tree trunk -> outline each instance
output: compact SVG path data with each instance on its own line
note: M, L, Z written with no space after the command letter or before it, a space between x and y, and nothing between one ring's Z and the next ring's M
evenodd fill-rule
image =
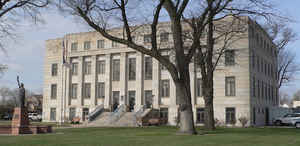
M187 81L181 81L177 83L175 83L176 87L176 94L177 98L179 101L179 110L180 118L179 116L180 122L180 127L178 133L181 134L188 134L192 135L193 134L197 134L197 133L194 126L193 112L192 108L191 97L190 84L189 80ZM185 77L188 78L190 77Z
M214 112L213 99L213 90L214 92L213 85L213 79L209 77L206 80L206 82L203 82L203 86L204 92L203 90L205 105L205 129L209 131L214 130L215 130Z

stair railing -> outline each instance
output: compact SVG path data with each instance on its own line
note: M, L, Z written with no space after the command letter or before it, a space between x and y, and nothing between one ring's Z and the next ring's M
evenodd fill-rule
M104 105L103 104L98 106L88 115L88 121L90 122L96 119L96 117L98 117L104 110Z
M116 121L120 119L122 115L126 112L126 106L123 104L119 106L110 116L110 120L109 120L111 123Z

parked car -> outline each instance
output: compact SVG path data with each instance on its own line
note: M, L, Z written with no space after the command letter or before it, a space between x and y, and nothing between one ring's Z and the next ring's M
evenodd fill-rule
M42 116L40 114L34 113L28 113L28 116L29 120L34 121L41 121L42 120Z
M3 117L4 120L12 120L12 115L10 114L5 114Z
M274 124L278 126L285 125L292 125L298 127L296 128L300 128L300 113L292 113L290 114L286 114L285 116L277 118L274 120Z

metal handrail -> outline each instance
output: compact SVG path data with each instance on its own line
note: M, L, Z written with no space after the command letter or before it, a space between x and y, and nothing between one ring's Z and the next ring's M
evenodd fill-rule
M104 111L104 105L100 105L96 107L94 111L91 112L88 116L88 121L91 122L92 121Z
M126 111L126 106L123 104L119 106L110 116L110 120L109 120L111 123L117 121L119 118L120 120L120 118Z

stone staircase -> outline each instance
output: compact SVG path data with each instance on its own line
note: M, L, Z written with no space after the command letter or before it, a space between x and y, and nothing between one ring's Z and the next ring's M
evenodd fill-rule
M132 112L127 112L122 115L118 120L112 122L111 119L112 112L103 112L100 116L93 121L86 124L86 126L95 127L137 127L136 118L134 114L136 113Z

